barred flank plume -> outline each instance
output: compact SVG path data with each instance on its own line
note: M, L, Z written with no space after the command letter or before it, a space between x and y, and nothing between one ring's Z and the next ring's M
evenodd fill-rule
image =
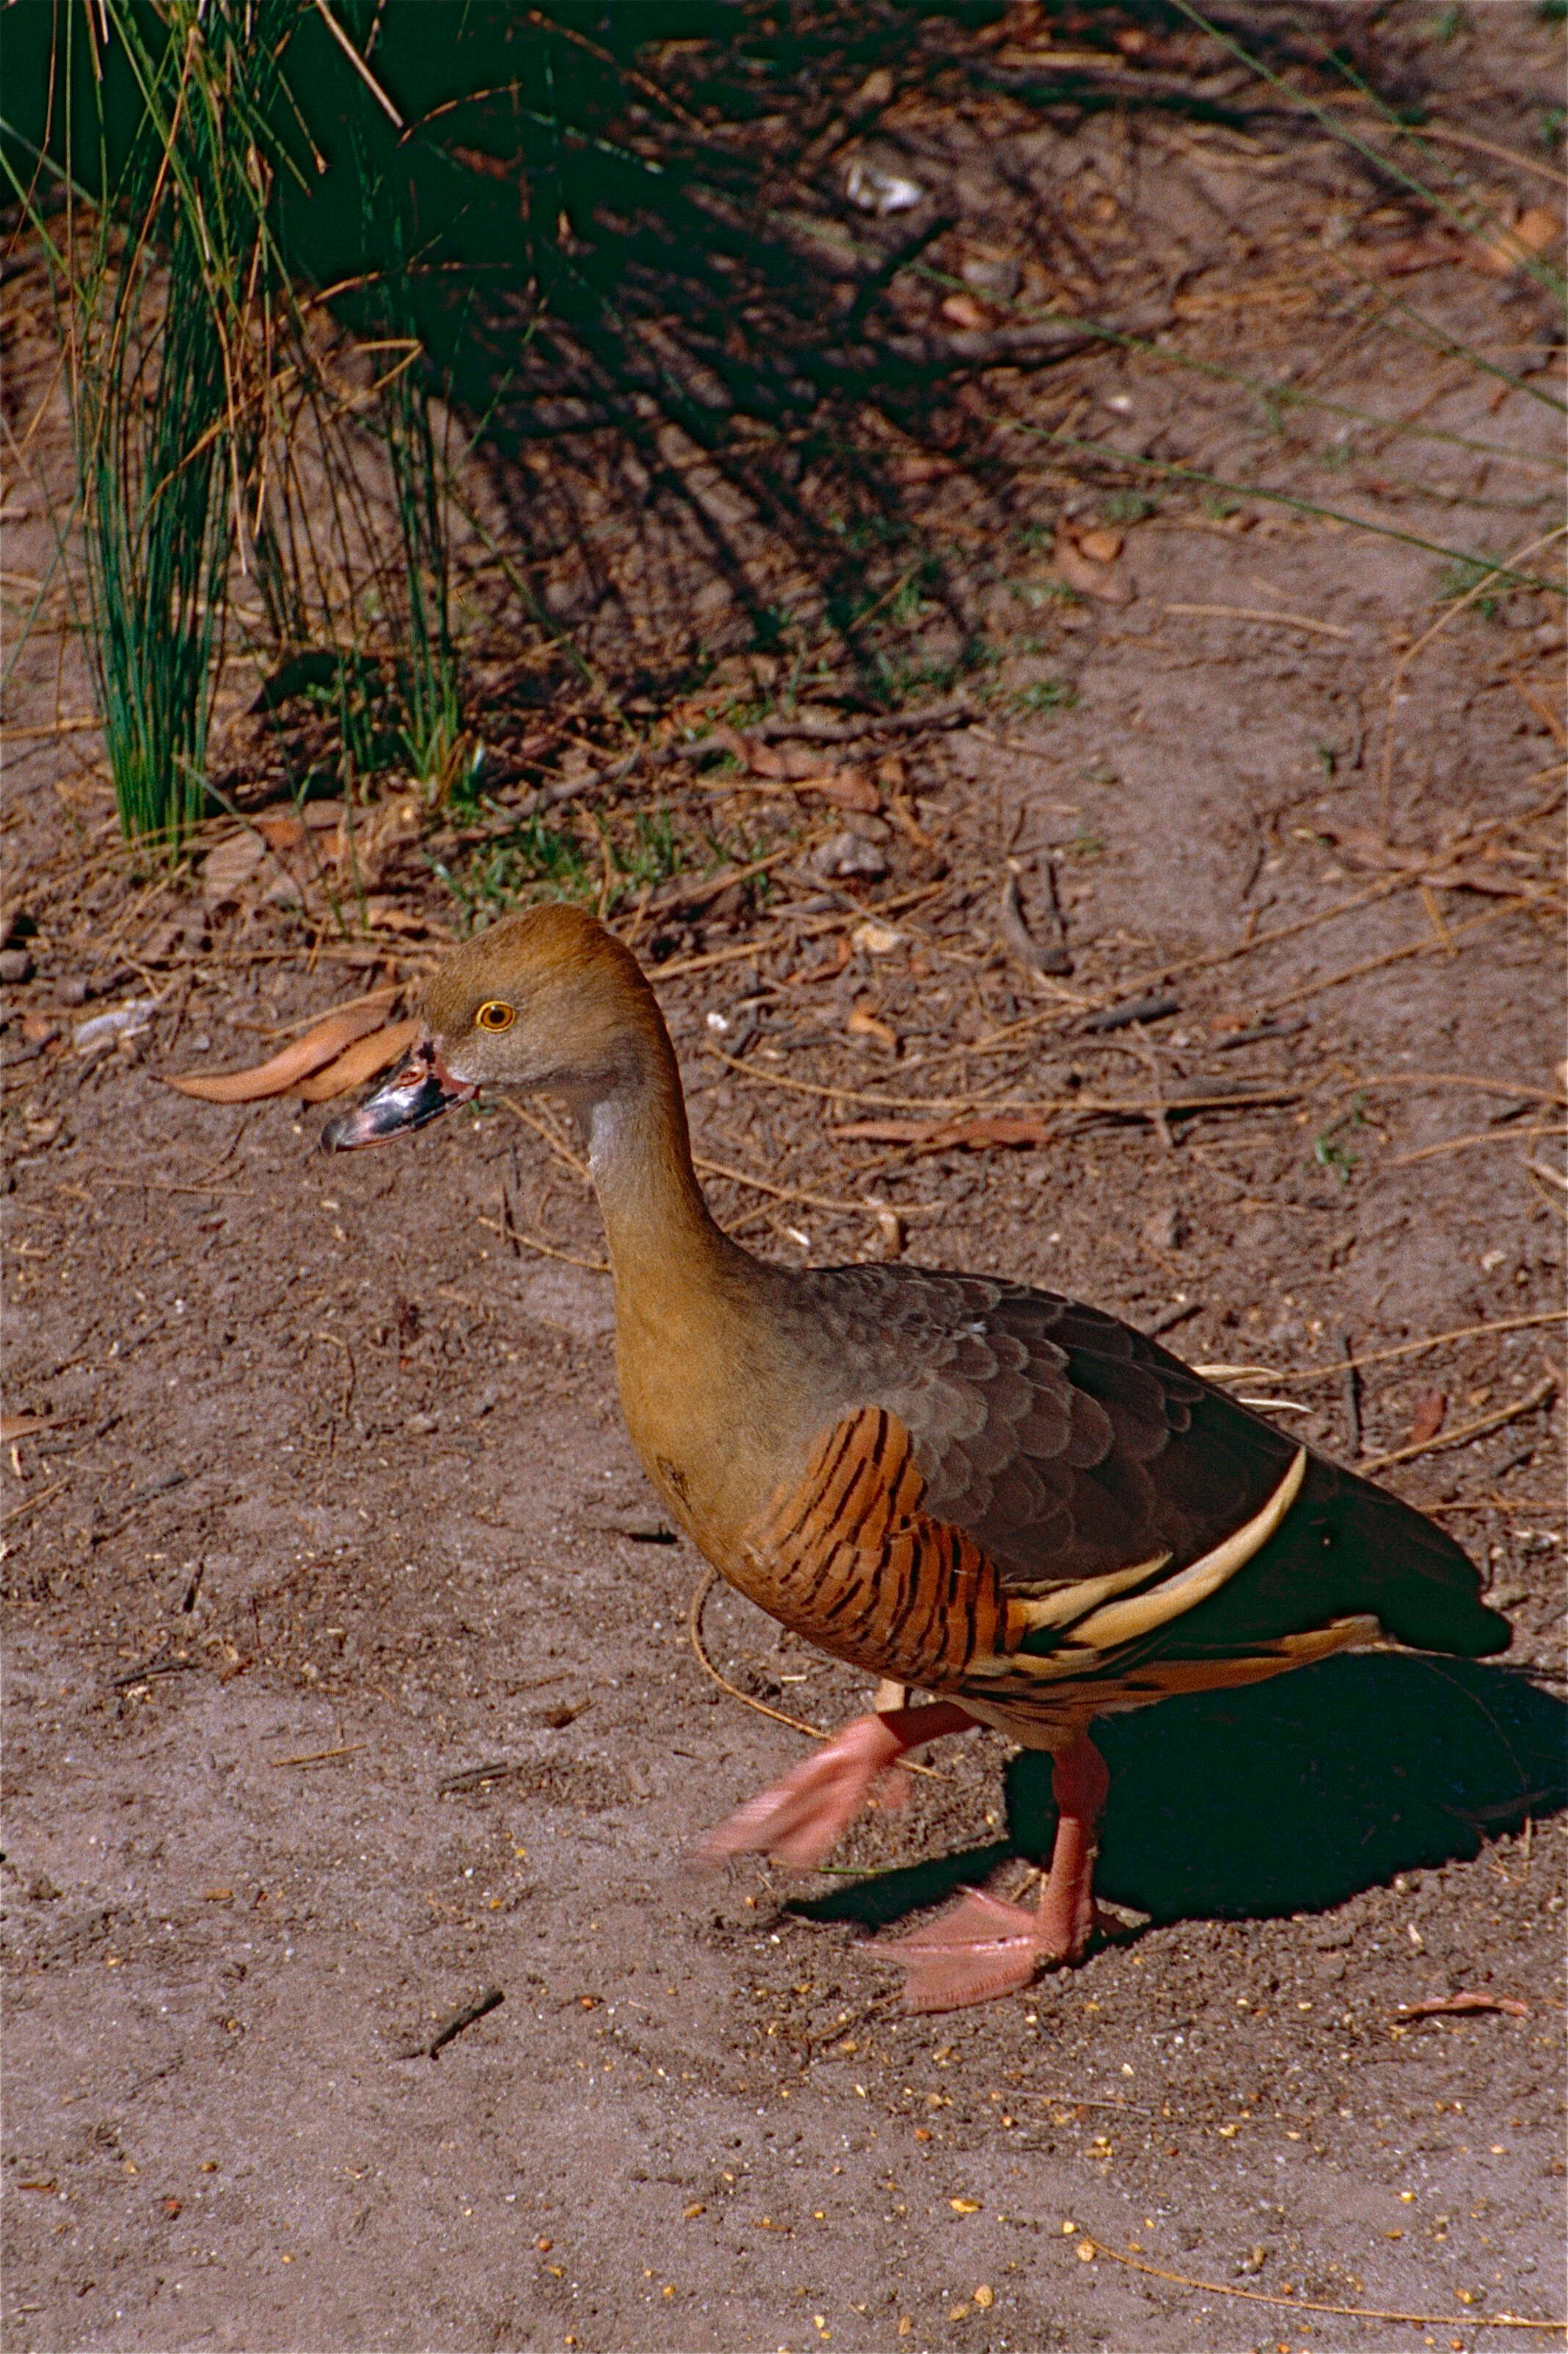
M973 1540L920 1511L926 1484L915 1465L908 1430L884 1408L866 1408L837 1423L820 1443L800 1482L779 1490L746 1542L745 1552L769 1575L769 1609L783 1622L842 1659L907 1683L944 1689L957 1679L971 1656L994 1650L1005 1633L1005 1613L995 1568Z

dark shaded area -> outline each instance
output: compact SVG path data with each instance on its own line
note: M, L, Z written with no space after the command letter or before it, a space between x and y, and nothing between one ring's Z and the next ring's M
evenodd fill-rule
M908 125L908 106L1009 103L1065 140L1098 115L1274 128L1309 140L1317 126L1168 0L1051 1L1039 20L1065 58L1025 69L1011 62L1005 0L645 0L620 8L571 0L524 12L500 0L433 12L341 0L333 18L365 65L361 74L311 0L279 0L251 95L252 135L271 175L270 214L281 263L298 284L334 288L334 312L360 336L422 342L424 387L450 398L490 458L520 555L511 585L528 605L535 573L573 548L582 577L556 618L633 686L662 694L715 651L803 652L825 622L846 691L879 705L987 658L973 588L919 522L908 466L961 467L996 532L1038 520L988 427L1009 402L987 372L1047 370L1094 344L1151 336L1171 323L1170 258L1151 251L1111 286L1083 252L1049 160L1009 183L1017 236L1057 280L1048 313L994 288L955 326L940 300L962 283L948 233L976 210L957 151L942 131ZM25 185L41 150L91 186L98 155L85 75L62 72L67 31L85 55L80 0L57 9L39 1L7 11L6 161ZM1333 7L1277 12L1227 0L1206 14L1272 68L1319 75L1330 93L1351 74L1419 112L1412 60ZM607 499L622 522L727 588L731 613L653 654L598 527ZM122 51L110 42L103 64L109 177L142 103ZM907 644L895 608L900 596L941 609L951 640L938 663ZM850 190L857 157L910 183L918 201L882 211ZM132 13L173 81L180 52L145 0ZM1383 177L1345 151L1344 166L1371 193ZM1107 482L1138 481L1107 449Z
M1245 1918L1326 1910L1403 1871L1475 1858L1485 1840L1568 1804L1568 1707L1521 1675L1447 1659L1370 1654L1341 1658L1250 1689L1171 1700L1144 1712L1103 1720L1095 1735L1113 1772L1097 1882L1101 1894L1166 1923L1186 1918ZM855 1919L876 1927L980 1879L1011 1853L1046 1862L1056 1824L1048 1755L1021 1752L1005 1776L1010 1840L868 1880L794 1909L814 1919Z
M817 1921L854 1920L874 1929L953 1896L961 1886L975 1883L1020 1850L1010 1839L862 1879L817 1900L796 1900L784 1909Z

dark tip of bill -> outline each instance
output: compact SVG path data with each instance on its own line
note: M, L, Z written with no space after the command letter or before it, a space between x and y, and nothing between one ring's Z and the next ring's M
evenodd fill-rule
M356 1108L324 1124L321 1136L321 1149L329 1151L362 1149L423 1128L473 1092L447 1087L433 1068L414 1064Z

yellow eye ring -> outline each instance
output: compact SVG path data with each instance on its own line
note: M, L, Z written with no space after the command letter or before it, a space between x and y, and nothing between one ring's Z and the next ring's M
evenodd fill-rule
M516 1017L514 1007L502 1001L487 1001L479 1007L473 1018L475 1027L490 1033L503 1032L513 1024Z

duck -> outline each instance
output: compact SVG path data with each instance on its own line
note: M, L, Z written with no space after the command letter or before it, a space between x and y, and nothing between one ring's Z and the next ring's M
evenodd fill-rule
M551 903L503 917L446 955L425 987L413 1048L388 1082L323 1129L325 1150L355 1150L409 1135L488 1089L563 1097L582 1133L613 1277L616 1368L626 1427L647 1475L673 1521L731 1585L809 1644L879 1680L877 1702L709 1833L699 1852L707 1862L757 1853L802 1870L818 1865L864 1804L901 1802L910 1752L979 1724L1050 1755L1057 1828L1037 1902L1026 1907L973 1887L914 1934L873 1947L902 1966L908 2009L955 2009L1022 1989L1044 1966L1076 1965L1113 1926L1093 1894L1098 1829L1110 1778L1090 1728L1101 1715L1274 1677L1353 1646L1387 1642L1473 1658L1503 1650L1511 1638L1463 1549L1417 1510L1287 1436L1112 1313L1011 1278L893 1262L785 1267L747 1251L712 1216L695 1171L677 1059L651 983L630 949L582 909Z

